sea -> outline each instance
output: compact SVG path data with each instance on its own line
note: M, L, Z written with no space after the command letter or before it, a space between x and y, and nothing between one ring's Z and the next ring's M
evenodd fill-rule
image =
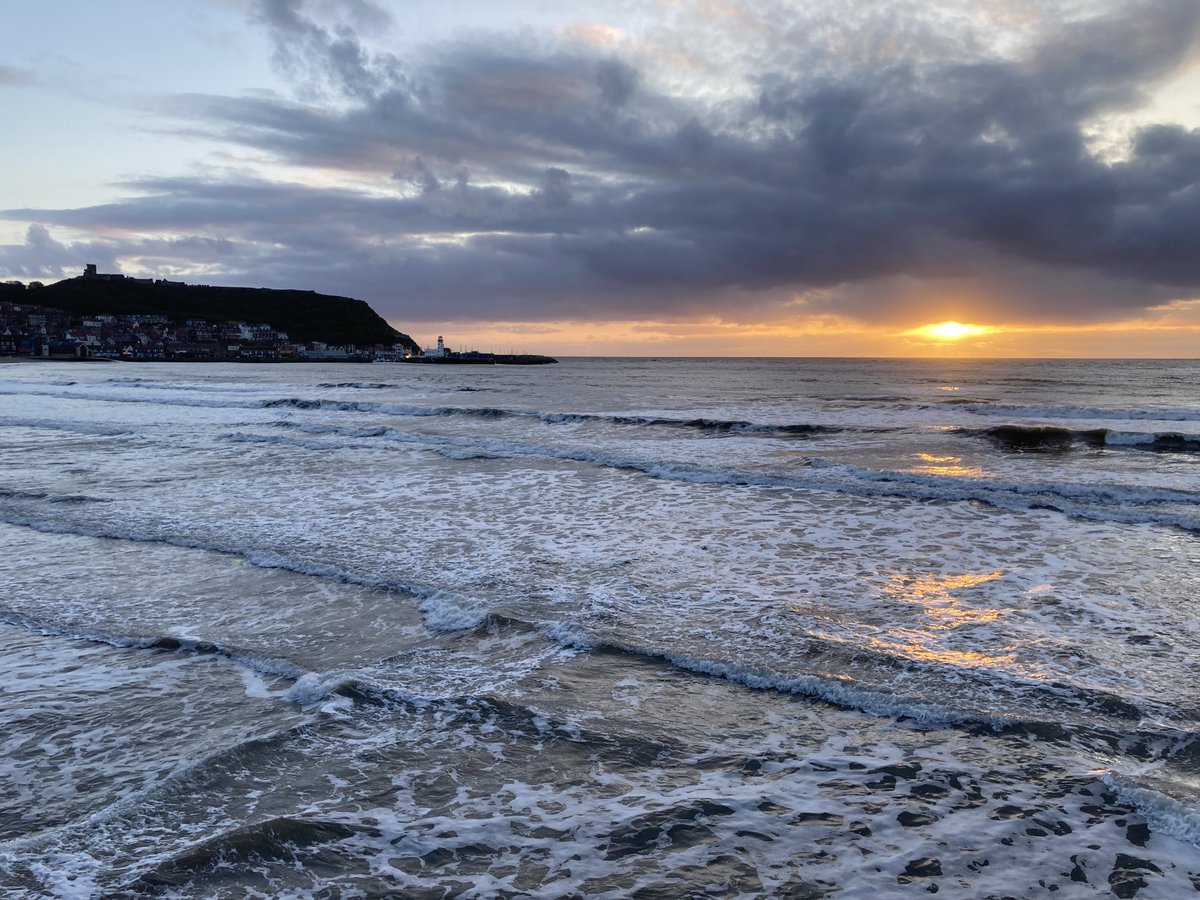
M0 370L0 897L798 898L883 896L1184 898L1200 889L1200 361L1016 361L820 359L567 359L550 366L10 362Z

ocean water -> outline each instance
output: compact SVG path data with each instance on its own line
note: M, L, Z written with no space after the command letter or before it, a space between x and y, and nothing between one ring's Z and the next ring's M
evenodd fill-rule
M574 360L536 368L343 365L4 364L0 373L0 893L6 897L815 897L867 895L1185 897L1200 890L1200 393L1200 362L760 360Z

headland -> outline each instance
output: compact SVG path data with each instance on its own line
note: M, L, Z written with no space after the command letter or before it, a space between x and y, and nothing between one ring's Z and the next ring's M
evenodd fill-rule
M93 264L80 276L50 284L11 282L0 284L0 356L64 359L106 359L136 361L244 361L259 362L366 361L399 358L422 350L410 336L393 328L364 301L310 291L197 285L159 279L141 279L97 272Z

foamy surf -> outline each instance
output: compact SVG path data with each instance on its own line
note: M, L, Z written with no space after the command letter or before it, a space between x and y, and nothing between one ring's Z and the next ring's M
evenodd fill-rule
M21 366L0 388L0 545L5 549L1 724L6 792L0 803L0 889L9 897L259 895L796 896L938 893L982 897L1131 892L1139 898L1183 896L1200 874L1194 792L1196 531L1193 375L1175 363L946 363L697 360L652 362L564 361L553 372L338 366Z

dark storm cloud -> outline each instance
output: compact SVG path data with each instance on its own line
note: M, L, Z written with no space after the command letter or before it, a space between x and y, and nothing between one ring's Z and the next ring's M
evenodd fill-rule
M376 193L254 181L155 180L131 185L142 195L117 204L70 211L10 210L9 217L80 228L207 235L227 240L226 279L314 287L363 296L396 317L522 318L691 314L768 315L796 292L839 286L831 309L872 318L892 317L900 300L895 292L849 289L904 277L988 281L1011 316L1083 320L1123 314L1200 290L1200 256L1193 243L1200 221L1200 133L1169 123L1142 128L1121 160L1108 162L1090 151L1086 135L1096 118L1131 111L1194 50L1200 5L1184 0L1125 5L1089 20L1053 27L1006 56L978 40L898 21L892 54L839 55L817 41L807 20L776 9L776 38L755 60L752 92L735 99L666 93L629 61L530 37L442 46L411 60L369 51L349 24L320 25L299 0L259 0L256 18L274 37L278 64L295 77L302 103L271 98L183 97L172 108L198 131L266 151L299 168L335 168L377 181Z

